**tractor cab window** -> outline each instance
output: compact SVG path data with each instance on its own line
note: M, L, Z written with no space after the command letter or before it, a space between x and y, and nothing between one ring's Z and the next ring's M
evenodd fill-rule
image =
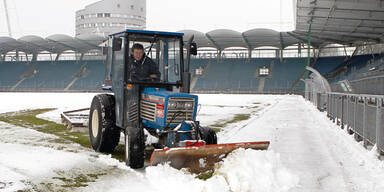
M128 53L126 58L127 66L127 80L133 82L139 81L142 82L152 82L173 83L178 83L181 79L181 75L180 70L182 58L181 60L180 38L160 38L162 37L154 38L153 37L149 38L144 36L134 35L136 36L128 36L129 41L128 45L129 45Z

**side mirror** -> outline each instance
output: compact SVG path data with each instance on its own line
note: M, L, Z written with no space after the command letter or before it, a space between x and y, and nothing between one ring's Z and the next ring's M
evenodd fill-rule
M193 43L190 43L190 54L193 55L197 55L197 44L195 42L191 42Z
M120 38L113 38L112 46L112 50L115 51L120 51L122 47L122 39Z

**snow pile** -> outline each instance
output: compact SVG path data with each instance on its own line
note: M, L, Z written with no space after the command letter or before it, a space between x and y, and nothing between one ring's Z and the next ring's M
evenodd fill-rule
M211 192L215 191L252 192L283 192L297 186L299 181L298 177L287 170L282 164L280 160L280 155L272 151L263 151L248 149L238 149L230 154L225 158L223 162L217 163L218 167L213 176L209 179L205 181L195 178L195 176L175 169L166 164L146 168L146 172L145 176L154 188L158 191L176 192L181 190L184 191L200 191Z
M207 192L222 191L224 192L229 190L227 186L226 181L222 178L214 177L206 181L201 180L195 178L195 175L189 174L178 170L171 167L167 164L159 165L154 167L150 167L146 168L146 173L145 175L147 179L155 189L154 191L165 192L178 192L182 191L187 192L192 192L203 191Z
M231 191L247 191L258 192L256 191L265 192L279 192L286 191L298 185L299 179L298 177L287 170L282 164L280 159L280 155L272 151L263 151L248 149L238 149L227 156L221 164L219 168L216 172L216 176L225 178Z

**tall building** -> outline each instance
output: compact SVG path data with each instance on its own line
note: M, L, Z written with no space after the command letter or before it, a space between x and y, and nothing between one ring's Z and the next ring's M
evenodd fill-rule
M112 33L121 31L128 28L131 29L146 29L146 0L102 0L95 3L91 4L87 6L83 9L76 12L76 36L85 35L90 35L94 34L103 36L107 36Z

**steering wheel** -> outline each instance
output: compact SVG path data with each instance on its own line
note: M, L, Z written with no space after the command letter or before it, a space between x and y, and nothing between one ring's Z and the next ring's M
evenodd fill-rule
M160 78L155 78L147 77L145 78L141 78L140 81L157 82L160 82Z

